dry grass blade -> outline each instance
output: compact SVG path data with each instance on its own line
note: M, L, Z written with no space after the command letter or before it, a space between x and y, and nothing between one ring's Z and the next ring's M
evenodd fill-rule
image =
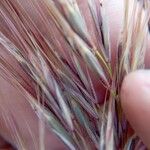
M108 80L105 75L103 70L97 59L91 51L91 50L85 42L72 30L70 26L66 21L64 18L57 9L54 3L55 2L50 1L46 3L49 6L48 9L50 13L54 18L54 20L59 29L60 29L65 37L68 41L72 47L73 50L78 50L81 55L87 64L93 69L97 72L107 85L108 85Z
M82 39L88 41L90 45L93 45L93 43L91 43L91 40L88 34L86 25L84 19L81 14L76 1L68 3L70 2L67 0L60 0L57 2L61 5L62 9L63 7L64 15L66 18L71 27L72 28L76 31L74 32L78 32L76 33L79 34Z
M100 2L96 0L88 0L88 3L91 14L95 24L96 30L98 33L98 37L96 38L103 40L100 43L100 52L102 55L102 56L99 54L97 54L101 56L99 57L104 64L105 64L105 61L108 62L111 56L110 57L111 53L112 52L107 51L110 49L105 49L104 46L106 45L103 45L105 41L106 44L106 41L106 36L104 37L103 33L104 35L104 33L107 34L104 32L103 31L102 27L105 26L103 22L102 19L103 17L104 18L104 13L102 18L102 16L101 12L102 8ZM107 41L108 42L107 44L109 44L109 41ZM107 67L107 65L104 66ZM105 29L107 28L106 26ZM101 24L103 23L103 25Z
M91 129L91 127L90 122L89 122L87 117L85 113L83 112L81 108L77 103L72 101L72 106L75 114L78 119L79 123L84 127L85 127L85 128L87 131L87 133L89 137L94 143L95 144L94 147L98 148L98 143L96 135L94 132L95 131Z
M108 23L109 19L107 15L106 16L106 11L104 7L101 8L102 23L102 32L104 40L104 46L106 55L108 59L108 61L111 61L111 51L110 53L111 49L110 44L110 40L109 37L110 39L109 32L109 24L108 26L109 21Z
M29 102L35 111L36 110L37 110L36 114L37 113L41 112L46 121L50 126L52 129L52 131L56 133L64 142L71 150L75 150L75 146L73 140L68 133L64 128L53 114L49 112L45 109L40 106L32 96L25 92L25 93L27 97Z
M2 118L4 121L7 127L11 129L12 133L11 132L11 136L14 140L15 142L16 140L17 146L16 144L16 148L20 149L25 150L26 148L25 144L21 135L20 135L18 127L16 125L14 117L12 114L13 113L9 111L4 109L3 107L0 107L1 108Z
M68 124L72 130L74 129L73 126L72 120L71 117L70 113L71 115L69 108L64 100L62 93L60 90L60 89L57 84L58 83L54 82L56 94L59 102L60 107L62 108L62 112L64 113L64 117L68 123Z
M107 142L104 143L108 143L106 145L106 150L110 150L108 149L114 150L115 148L115 142L114 138L115 140L114 135L114 121L113 123L114 119L114 109L115 111L114 106L115 101L112 97L112 100L111 98L109 104L108 108L109 106L108 110L108 114L107 121L106 131L105 135L106 133L106 137L105 137Z
M66 95L68 95L70 99L71 98L72 98L80 104L89 114L89 115L93 116L93 117L98 119L98 114L93 110L95 109L91 107L93 106L89 106L91 105L83 98L85 97L81 97L83 96L79 94L74 91L68 90L66 90Z
M88 85L89 87L88 81L84 73L85 72L83 72L78 60L75 55L73 55L73 59L75 64L76 69L82 81L88 90L89 88Z

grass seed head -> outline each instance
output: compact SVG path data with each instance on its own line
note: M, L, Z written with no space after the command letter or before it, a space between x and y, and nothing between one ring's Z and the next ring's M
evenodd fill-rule
M112 56L112 52L110 40L109 21L105 8L99 0L90 0L84 1L92 19L97 43L93 39L88 29L88 23L85 18L79 4L76 0L59 0L55 1L49 0L27 0L28 5L30 5L31 10L35 11L35 18L31 16L27 9L20 0L0 0L0 19L2 22L0 25L0 43L10 55L12 55L20 65L26 77L25 79L6 58L0 55L0 67L5 73L5 78L9 79L11 83L23 93L37 115L41 114L50 129L72 150L79 149L93 150L94 149L130 149L137 146L140 141L135 134L129 134L130 127L124 117L120 103L120 91L122 80L128 73L137 69L145 68L144 62L148 30L150 5L148 0L134 1L124 0L124 17L122 25L122 31L118 40L118 44L115 65L113 63ZM103 94L102 98L103 104L98 103L98 93ZM96 87L99 83L101 88L98 91ZM20 139L16 133L19 142L21 143ZM37 86L39 90L42 92L37 92ZM43 29L39 24L41 24Z

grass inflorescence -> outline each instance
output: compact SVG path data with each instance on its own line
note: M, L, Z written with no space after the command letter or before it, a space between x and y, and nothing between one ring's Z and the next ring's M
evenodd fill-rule
M124 0L124 17L122 25L122 31L118 40L118 46L116 50L115 63L112 59L112 52L110 40L109 21L104 8L101 4L99 0L88 0L84 3L87 3L95 31L97 43L92 38L88 30L88 24L85 20L78 3L76 0L42 0L27 0L37 17L38 21L45 29L40 30L36 19L32 18L19 0L0 0L0 20L2 20L2 24L0 24L0 46L2 47L17 60L26 78L4 57L0 54L0 69L10 76L6 76L14 86L19 89L29 102L36 113L42 115L46 123L53 132L72 150L79 149L79 150L108 149L134 149L142 141L138 138L134 133L130 132L130 126L126 120L122 111L120 101L120 92L122 81L127 74L134 70L144 68L144 61L146 48L145 44L147 39L150 6L149 1ZM104 95L100 103L98 93ZM101 88L98 91L95 84L99 84Z

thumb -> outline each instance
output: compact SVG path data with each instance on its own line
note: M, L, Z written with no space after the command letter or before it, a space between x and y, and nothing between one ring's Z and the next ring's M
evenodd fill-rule
M123 82L121 94L122 104L123 109L126 116L129 122L137 134L149 148L150 146L150 71L140 70L142 71L137 71L128 75Z

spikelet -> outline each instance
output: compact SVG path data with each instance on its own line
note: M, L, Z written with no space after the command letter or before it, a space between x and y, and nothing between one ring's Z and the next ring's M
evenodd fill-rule
M17 62L21 66L24 76L0 53L0 69L6 73L1 75L6 78L9 79L11 83L23 93L33 109L38 116L42 116L51 130L72 150L92 150L97 149L101 150L130 149L139 149L140 143L140 139L136 135L129 132L130 126L127 122L122 111L120 103L120 90L122 81L127 74L134 70L144 68L144 61L146 48L145 44L147 40L150 5L148 0L143 1L131 0L124 0L124 15L122 31L118 40L117 55L114 66L112 59L112 53L110 44L109 19L106 15L105 9L101 4L99 0L87 0L85 2L89 10L95 31L96 42L91 36L85 16L82 15L81 9L76 0L26 0L30 8L25 8L20 0L0 0L0 46L4 48ZM17 130L15 130L21 150L25 148L17 134ZM33 17L29 15L31 10L35 11ZM101 87L98 92L96 88L98 83ZM100 93L102 98L99 101L98 93ZM39 95L44 94L44 100ZM16 118L10 119L6 118L10 122ZM7 78L5 74L9 74ZM40 89L37 93L37 88Z

